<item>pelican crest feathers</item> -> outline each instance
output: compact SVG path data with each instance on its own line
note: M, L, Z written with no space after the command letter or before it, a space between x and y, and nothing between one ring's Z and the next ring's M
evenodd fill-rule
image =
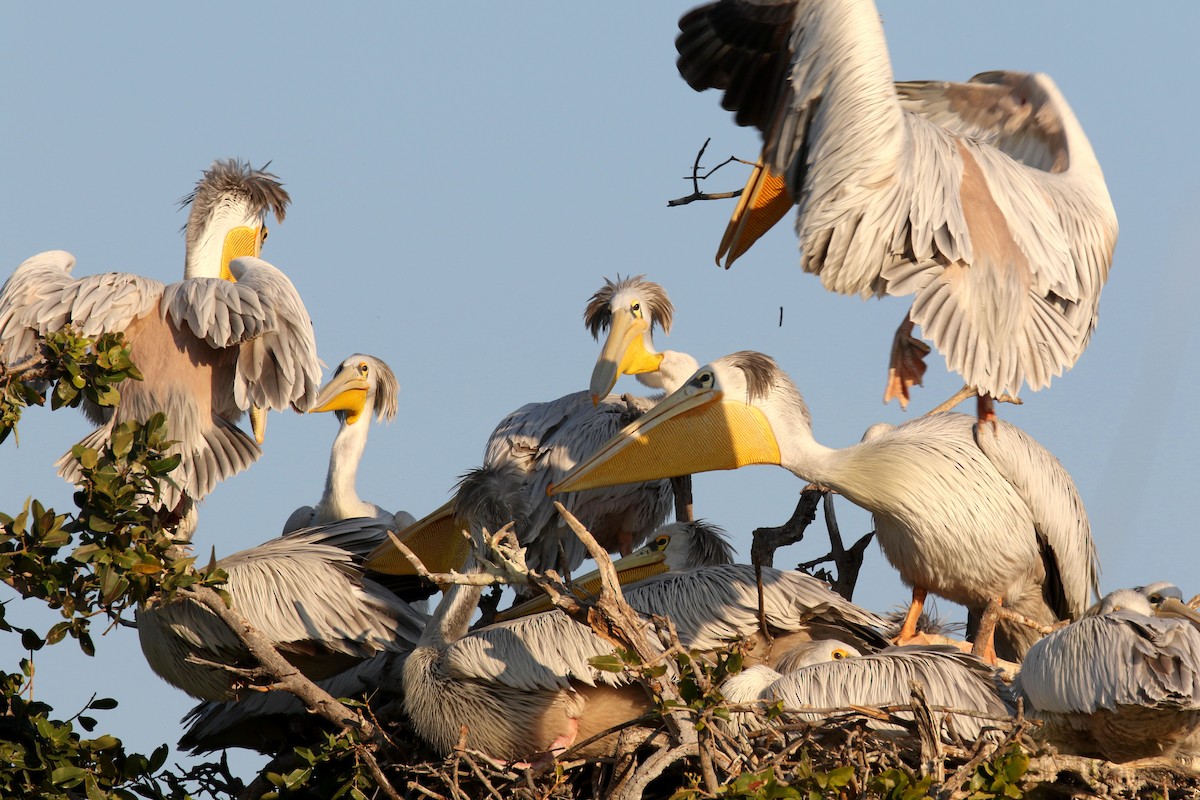
M618 274L616 282L605 278L605 285L590 298L584 312L584 322L594 338L598 340L600 334L608 329L611 323L611 302L618 293L636 288L647 308L646 312L651 321L651 331L656 324L661 326L664 333L669 335L673 320L674 307L662 285L646 280L644 274L622 278Z
M215 160L203 173L194 190L179 200L180 208L192 207L186 227L186 244L190 248L196 244L214 207L225 198L232 194L241 195L254 207L262 212L272 211L278 223L284 220L290 196L276 175L265 171L269 163L258 169L252 168L249 163L238 159Z

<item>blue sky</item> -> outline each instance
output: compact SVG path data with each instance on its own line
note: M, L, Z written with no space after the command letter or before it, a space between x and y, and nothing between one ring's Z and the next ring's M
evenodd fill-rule
M34 252L63 247L77 256L76 274L125 269L169 282L182 275L184 215L175 205L213 158L270 161L294 197L286 223L273 228L263 256L291 275L313 318L321 356L331 368L352 352L365 351L389 361L402 385L398 420L374 429L358 482L361 496L420 516L443 503L457 475L479 463L487 433L512 408L585 388L598 350L580 323L584 302L606 277L640 272L664 285L677 306L676 327L658 346L689 351L703 362L746 347L775 355L808 399L818 440L833 447L851 444L875 421L898 423L938 403L961 385L936 357L908 414L880 403L891 337L908 304L835 296L800 270L791 223L779 225L728 273L711 261L731 205L715 202L668 209L665 201L691 191L683 179L705 137L713 137L705 163L757 154L757 135L734 126L715 93L693 93L674 69L675 22L691 3L360 4L218 4L126 4L120 17L101 5L13 4L0 34L0 105L9 109L2 140L5 191L0 194L0 259L9 271ZM1092 345L1070 373L1000 414L1037 437L1072 472L1090 513L1106 590L1165 578L1196 593L1193 503L1198 433L1190 400L1200 386L1196 347L1197 160L1194 155L1197 5L898 2L880 4L896 74L899 79L961 79L997 67L1052 74L1092 139L1118 212L1122 232ZM218 488L203 505L195 544L227 554L273 537L295 506L318 499L337 422L330 415L271 415L265 457L249 471ZM138 749L174 741L191 700L150 673L131 630L99 638L97 658L83 659L69 642L37 653L37 694L69 716L96 690L122 701L100 724ZM80 414L34 410L22 422L20 447L0 447L0 508L13 514L28 495L67 509L71 489L53 474L52 461L89 430ZM752 528L786 520L802 483L778 467L755 467L696 479L696 513L728 528L745 560ZM878 611L906 602L908 592L873 546L855 599ZM786 567L826 552L819 523L804 542L777 554ZM847 537L870 530L869 517L842 501L838 518ZM737 189L745 173L729 166L707 189ZM11 618L50 621L52 617L9 606ZM21 655L6 650L6 669Z

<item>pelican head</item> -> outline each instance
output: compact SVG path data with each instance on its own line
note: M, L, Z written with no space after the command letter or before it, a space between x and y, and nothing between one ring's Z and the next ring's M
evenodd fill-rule
M1146 616L1169 617L1186 619L1200 626L1200 615L1183 601L1180 589L1173 584L1166 582L1157 582L1146 586L1117 590L1105 596L1094 608L1094 614L1105 614L1121 611L1125 611Z
M318 393L309 413L334 411L342 421L349 425L355 424L361 417L364 411L373 411L379 421L389 421L395 417L397 410L398 383L393 372L381 359L365 354L354 354L341 362L331 379Z
M862 656L861 652L852 645L835 639L820 639L803 643L789 650L776 661L775 668L779 673L787 673L816 664Z
M611 485L672 477L705 471L734 469L751 464L781 464L780 441L766 412L782 420L781 414L795 415L802 426L811 431L808 412L794 386L769 356L743 350L702 367L680 388L629 425L549 489L551 494Z
M593 405L597 405L609 393L621 374L632 375L656 372L664 356L654 350L652 337L654 326L659 325L669 334L675 310L663 287L639 275L607 282L590 298L584 313L585 324L597 341L601 332L608 330L608 335L594 369L590 386Z
M282 222L290 198L276 176L262 169L255 170L246 162L230 159L216 162L204 172L194 191L180 201L181 206L191 208L185 230L187 254L185 277L218 277L228 280L235 280L228 266L234 258L245 256L259 256L267 234L265 219L268 212L273 212L277 221Z

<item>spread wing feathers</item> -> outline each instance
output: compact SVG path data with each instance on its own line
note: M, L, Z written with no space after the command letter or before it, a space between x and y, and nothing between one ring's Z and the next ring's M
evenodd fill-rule
M7 363L38 353L38 336L59 330L69 324L76 326L84 336L94 337L102 333L122 331L130 322L152 310L163 293L163 285L157 281L128 273L109 273L87 276L77 280L70 275L76 259L69 253L59 250L40 253L23 262L0 289L0 352Z
M654 402L646 398L631 398L629 403L610 395L593 408L589 392L577 392L549 402L528 404L508 415L494 430L485 449L485 466L512 463L527 474L527 495L530 501L526 559L531 567L542 568L557 565L561 554L568 569L578 566L587 555L581 543L562 523L546 490L611 438L636 415L645 412ZM559 499L610 551L615 549L615 535L620 529L635 534L634 545L664 522L672 507L673 497L669 481L663 480L585 490L564 495Z
M187 279L166 287L161 308L162 314L178 327L186 327L217 350L241 344L234 390L235 402L243 409L253 406L282 410L290 407L303 411L311 404L320 381L320 367L310 318L294 286L284 274L261 258L245 257L232 260L229 268L238 282L207 278Z
M1123 610L1079 620L1033 644L1025 659L1015 687L1025 698L1028 705L1039 712L1062 714L1083 713L1090 714L1099 710L1116 711L1124 706L1200 710L1200 632L1186 620L1148 617Z
M828 714L802 712L804 708L825 709L845 708L852 705L867 706L907 705L911 703L912 683L922 685L929 706L968 711L977 711L990 716L1007 717L1016 711L1011 695L994 670L976 658L951 646L910 646L889 649L875 654L815 664L784 675L761 692L760 698L782 702L785 709L802 711L801 716L816 720ZM946 718L947 729L953 737L972 743L994 726L992 722L965 714L948 714ZM873 729L900 730L897 726L871 721ZM911 713L897 712L901 718L912 719Z
M685 647L706 651L726 647L730 641L755 634L759 628L757 586L753 567L742 564L728 564L673 572L631 585L623 591L627 600L636 610L670 617ZM779 631L800 631L815 624L838 629L872 649L887 646L882 632L889 626L885 620L857 606L829 589L824 582L802 573L764 568L763 573L764 612L767 625Z
M1060 619L1078 619L1098 594L1099 561L1085 508L1071 477L1056 458L1017 427L1009 424L998 424L975 430L976 443L1002 477L1011 484L1030 510L1046 565L1047 577L1044 592L1046 603Z
M231 747L242 747L272 754L297 741L309 741L307 734L297 735L297 730L312 728L312 739L317 737L321 724L292 693L276 690L263 693L251 693L235 701L205 701L194 707L181 721L188 727L178 744L196 755ZM378 703L402 697L401 674L408 650L381 653L317 684L335 698L372 697L372 707L379 713Z

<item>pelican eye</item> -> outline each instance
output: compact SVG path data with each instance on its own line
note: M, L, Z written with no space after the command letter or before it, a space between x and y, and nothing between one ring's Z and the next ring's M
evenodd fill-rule
M364 376L368 375L369 371L369 367L366 362L362 362L359 366L359 372Z
M267 226L264 223L261 227L261 241L264 242L266 241L269 235L269 231Z
M635 313L639 312L641 308L641 303L636 301L631 304L631 311Z
M1161 604L1165 598L1159 593L1154 593L1149 596L1149 600L1152 604L1157 605Z
M844 649L839 648L832 651L832 656L833 660L841 660L849 657L849 652Z
M656 538L655 543L655 547L659 549L664 549L668 545L670 541L670 537L664 535Z

